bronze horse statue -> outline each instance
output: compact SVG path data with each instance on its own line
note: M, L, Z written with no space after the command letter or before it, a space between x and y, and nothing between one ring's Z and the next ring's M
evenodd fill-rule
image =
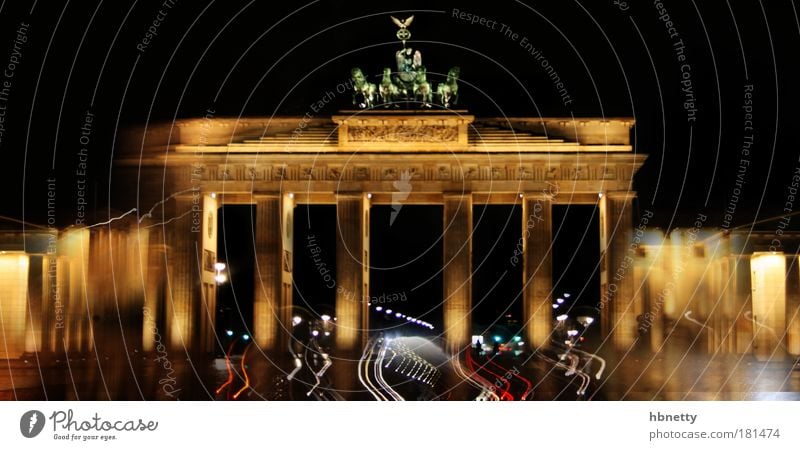
M369 83L360 68L356 67L351 70L351 76L353 84L353 104L362 109L368 109L373 107L375 98L376 88L375 84Z
M458 81L460 74L460 69L457 65L449 70L446 81L443 83L439 83L437 87L437 96L440 103L444 107L449 108L457 104L458 100Z
M420 66L417 71L417 76L414 85L414 89L415 99L421 102L423 107L430 108L433 101L433 91L431 86L427 79L427 75L425 66Z
M392 81L392 73L389 67L383 69L383 77L379 85L379 92L380 100L384 107L388 107L394 103L399 94L399 88Z

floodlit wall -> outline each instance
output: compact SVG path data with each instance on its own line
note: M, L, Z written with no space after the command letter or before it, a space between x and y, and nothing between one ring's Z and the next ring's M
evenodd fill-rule
M786 292L786 267L784 254L777 252L759 252L753 254L750 261L751 269L752 302L753 306L752 318L754 325L754 353L759 360L782 360L784 355L783 336L785 332Z
M656 229L646 232L635 258L637 290L644 299L644 313L639 320L640 333L647 335L651 350L658 351L671 334L690 337L687 342L698 343L712 354L721 353L753 354L760 360L779 360L787 354L800 355L800 271L796 255L777 251L761 251L769 241L769 236L756 233L718 232L703 229L693 235L691 230L674 230L667 235ZM785 237L785 246L791 249L795 238Z
M21 252L8 253L4 252L0 256L0 342L0 359L11 359L20 357L25 350L25 343L28 284L29 256Z

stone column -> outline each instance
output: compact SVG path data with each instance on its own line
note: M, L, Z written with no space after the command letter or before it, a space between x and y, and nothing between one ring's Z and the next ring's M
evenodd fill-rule
M336 247L336 313L337 317L336 338L337 349L344 351L360 350L365 344L368 333L368 308L366 299L369 295L368 281L369 277L368 247L369 213L369 202L364 193L339 193L336 198L337 230Z
M725 238L726 245L725 252L722 257L722 277L720 289L723 290L721 301L722 323L721 327L722 337L722 347L724 353L735 353L735 319L737 312L735 308L735 278L734 274L735 266L735 259L730 254L729 240Z
M523 198L522 219L523 263L523 321L526 331L526 337L531 349L549 345L551 337L553 321L552 290L552 196L546 193L526 193Z
M786 347L789 354L795 356L800 356L800 260L795 256L789 256L787 260L786 291Z
M202 280L201 303L199 310L199 316L198 325L200 329L198 333L199 345L203 352L211 353L218 349L226 350L217 344L219 340L216 334L217 290L216 273L214 265L218 260L217 247L217 215L219 207L216 195L205 195L203 199L203 205L202 228L201 232L202 252L200 256Z
M88 278L87 270L88 266L89 237L90 232L87 228L67 230L63 232L60 247L66 257L65 264L69 266L69 274L68 287L70 300L65 309L66 313L65 321L66 329L65 333L67 341L67 347L70 352L84 352L87 348L87 333L89 321L86 312L86 295L88 291L85 283Z
M199 192L187 197L177 197L174 215L175 219L169 224L170 232L168 259L169 268L168 289L166 314L169 346L176 349L183 349L188 352L193 351L196 331L197 309L200 297L200 273L202 261L202 197Z
M739 354L748 354L752 352L753 336L754 330L752 318L752 311L753 307L752 302L750 265L749 256L740 254L733 257L733 263L734 279L732 282L735 315L734 320L735 351ZM741 248L741 245L735 248Z
M42 323L42 342L41 351L50 353L57 352L63 355L64 323L64 302L67 297L63 288L65 280L65 270L67 269L63 263L63 258L59 257L55 249L55 241L53 241L52 253L48 253L44 258L44 285L42 299L43 312Z
M736 317L735 302L735 280L734 273L735 261L731 256L730 240L728 236L724 236L719 239L715 254L718 266L715 294L717 320L713 326L717 337L715 351L722 354L733 353L735 340L732 318Z
M121 347L119 319L117 312L112 270L112 241L113 233L106 227L97 227L90 230L89 247L89 259L87 288L89 297L87 300L92 330L92 344L97 353L102 357L117 354L126 350Z
M159 320L163 313L162 305L163 300L162 296L165 270L165 249L163 237L163 230L161 226L155 226L151 228L146 228L147 232L141 232L140 239L147 237L148 246L146 264L146 275L143 310L142 348L146 352L155 351L158 343L162 343L162 332L159 328Z
M472 198L470 194L454 194L444 193L444 222L443 261L444 315L445 337L450 347L460 349L469 344L471 338L472 276L472 229L473 215Z
M254 340L261 349L278 350L279 354L285 351L291 329L291 278L289 278L289 290L285 289L285 272L291 274L291 247L287 244L291 243L292 220L293 216L293 201L288 194L272 194L256 195L256 214L255 247L256 254L253 327Z
M42 320L43 314L44 262L45 258L41 255L37 254L30 256L29 263L28 286L27 292L29 304L26 313L26 325L25 346L24 348L26 353L34 353L42 350Z
M752 298L752 317L754 329L754 356L760 361L781 361L785 358L784 336L786 325L785 317L786 309L786 258L782 252L756 252L751 255L750 263Z
M709 354L724 353L723 344L724 327L723 320L723 295L722 288L723 266L725 260L716 256L719 249L720 241L713 248L714 252L709 258L709 267L706 276L706 281L708 289L708 296L707 300L710 307L710 313L709 326L713 328L709 333L708 350ZM707 246L707 250L712 250L712 246Z
M664 259L660 246L649 244L643 239L638 243L639 255L635 261L636 275L635 284L640 291L644 308L639 325L639 332L645 335L644 339L648 340L651 351L657 352L663 343L664 335L663 325L664 289L665 278Z
M281 201L281 244L282 248L281 265L281 307L278 311L278 317L280 328L280 332L278 338L278 346L282 349L287 347L292 335L293 275L293 256L294 248L293 244L294 212L295 208L294 193L282 194Z
M629 251L632 240L633 223L632 212L632 204L636 192L628 191L611 191L602 196L600 203L601 250L601 328L603 336L610 336L615 349L627 350L637 338L637 310L642 309L635 306L632 255Z

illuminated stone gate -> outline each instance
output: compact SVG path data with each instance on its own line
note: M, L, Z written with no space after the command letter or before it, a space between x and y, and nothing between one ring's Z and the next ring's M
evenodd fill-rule
M599 205L602 291L607 290L609 268L620 266L632 237L632 178L647 156L634 153L629 142L633 119L582 119L546 118L478 119L461 111L374 111L342 112L333 118L283 117L261 118L201 118L136 130L113 173L123 180L142 180L136 203L143 210L158 205L149 239L165 251L166 270L153 270L145 286L155 294L164 285L168 341L174 346L210 349L214 347L216 213L223 204L255 204L256 221L253 242L256 251L253 338L264 349L283 348L291 329L293 226L294 207L303 204L336 204L337 217L336 276L337 349L359 349L368 333L369 249L382 243L369 241L370 206L396 202L396 180L407 179L411 186L401 203L443 205L443 263L444 335L451 345L468 345L471 336L472 212L473 204L522 204L523 320L528 341L537 347L549 343L552 324L552 207L556 204ZM620 347L632 343L637 333L633 276L616 282L613 298L604 305L602 327Z
M460 346L470 337L472 204L517 204L522 206L521 237L526 338L536 346L548 343L552 322L552 206L560 203L599 206L602 284L596 294L607 344L624 351L638 338L654 352L661 352L675 329L712 353L752 354L762 361L800 355L800 265L797 258L800 235L777 228L762 232L719 230L699 227L665 231L633 228L631 179L646 157L633 153L629 142L631 119L477 119L462 113L427 112L364 113L309 120L298 117L185 120L127 131L113 171L115 211L95 226L56 230L30 224L21 232L16 223L0 233L0 287L4 293L0 306L0 359L15 359L31 353L162 351L162 346L186 352L207 352L221 347L215 332L217 212L223 204L255 204L256 217L253 242L257 258L253 337L264 350L281 353L291 328L293 213L297 204L337 205L337 347L356 350L368 333L369 249L381 245L368 236L370 206L395 203L443 205L444 337ZM407 178L410 188L398 194L397 182ZM653 213L644 210L640 224Z

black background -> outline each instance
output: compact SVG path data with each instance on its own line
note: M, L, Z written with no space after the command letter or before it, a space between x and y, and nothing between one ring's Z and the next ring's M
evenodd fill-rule
M5 111L5 131L0 148L3 165L1 214L36 224L46 223L47 178L56 177L58 222L62 227L75 223L79 140L86 111L94 113L88 168L90 208L96 221L103 221L119 212L109 185L114 176L112 160L119 147L118 132L125 127L203 115L211 108L216 116L332 114L349 105L349 95L339 95L316 114L309 106L348 78L351 67L358 66L376 83L382 67L391 67L398 44L389 14L402 18L415 14L410 46L421 51L431 79L437 80L453 65L461 66L461 105L477 116L635 117L634 151L650 155L632 187L640 193L636 213L649 209L656 213L650 223L667 229L691 224L697 213L707 214L709 228L722 225L722 212L734 191L744 130L742 105L744 85L753 84L754 145L732 225L743 225L783 213L789 184L800 154L795 124L800 30L795 3L788 1L669 1L664 5L683 41L699 110L695 123L687 122L681 90L681 71L666 28L653 2L622 2L630 8L624 11L613 1L515 2L401 2L321 1L308 3L260 1L193 2L182 0L168 10L159 2L34 2L3 2L0 8L0 63L5 69L20 22L30 24ZM536 46L558 73L574 101L565 107L546 72L522 47L499 32L452 17L454 8L504 23ZM585 211L575 220L562 220L563 236L580 238L592 215ZM160 9L168 12L151 44L143 53L136 48ZM575 285L581 286L580 272L590 277L597 260L593 257L575 261ZM422 222L432 211L409 208L403 221ZM483 292L496 279L487 265L485 279L476 274L476 289ZM402 255L404 239L387 238L388 254ZM582 246L596 246L596 235L587 244L564 238L567 254ZM520 232L515 227L498 246L512 249ZM415 234L425 242L435 240L438 232L433 226ZM252 242L245 232L227 236L233 246ZM386 279L384 289L391 292L397 280ZM505 251L491 262L498 264L506 261ZM332 253L333 241L324 244Z
M655 222L666 228L688 224L698 211L709 214L709 227L721 224L721 212L734 187L743 132L743 85L754 84L755 146L733 224L743 224L781 213L788 183L797 164L798 149L795 129L798 69L796 48L800 42L796 5L789 1L773 2L676 1L665 4L685 45L700 113L690 132L682 102L680 70L667 31L652 2L629 2L625 12L611 1L575 2L396 2L323 1L315 2L177 2L169 11L150 47L143 53L136 48L162 2L36 2L34 7L5 1L0 12L0 63L7 63L20 22L31 24L6 109L6 131L0 149L4 165L2 214L26 219L33 223L44 223L47 177L57 176L59 224L74 223L76 153L85 111L91 110L95 115L89 162L90 198L99 211L97 220L106 219L115 201L107 192L118 129L129 125L200 116L211 107L217 116L305 114L314 101L348 77L350 67L361 66L368 75L377 76L383 66L391 66L397 43L389 13L402 18L414 13L411 47L421 49L432 78L456 64L462 68L462 104L478 116L635 116L635 151L651 155L635 180L640 206L656 210ZM540 49L564 82L574 102L565 108L545 71L519 45L502 34L452 17L453 7L505 23ZM331 114L348 103L341 95L319 114Z

